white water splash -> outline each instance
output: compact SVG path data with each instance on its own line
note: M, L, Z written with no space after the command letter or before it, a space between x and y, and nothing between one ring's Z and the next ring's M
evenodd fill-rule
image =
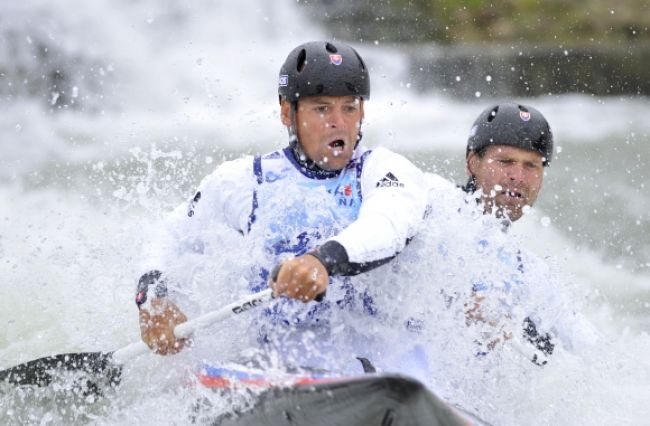
M44 355L75 351L111 351L138 339L137 311L132 299L141 250L152 234L157 219L191 194L200 177L225 160L246 151L265 151L286 145L286 132L279 123L275 83L279 66L290 49L301 41L324 38L325 33L290 2L259 2L223 5L206 1L183 5L172 2L38 2L2 5L7 25L0 51L2 69L0 99L0 278L0 369ZM458 328L458 317L441 309L441 299L424 297L435 283L459 287L476 273L499 275L486 258L465 255L465 265L441 262L434 235L405 252L403 263L387 266L361 279L360 285L376 291L376 301L400 323L415 313L435 319L435 334L424 333L418 341L435 345L437 369L448 371L447 382L435 384L437 390L499 424L637 424L647 420L649 329L647 244L631 243L633 235L648 235L648 197L644 174L649 127L647 99L596 99L578 95L527 100L546 114L562 147L548 174L539 207L544 213L512 228L550 264L566 288L605 336L600 346L577 355L560 349L546 367L538 368L506 345L486 362L472 357L474 328ZM475 116L491 101L481 98L467 104L436 95L421 96L408 89L407 60L400 51L383 46L357 45L372 70L373 98L366 106L363 144L388 146L462 181L465 137ZM62 424L65 420L98 424L185 422L194 412L196 401L204 398L221 410L217 396L186 382L192 352L171 360L148 355L126 366L123 385L105 401L72 400L26 403L30 395L3 389L0 398L0 424ZM209 267L194 270L204 309L220 306L238 296L232 289L249 256L235 235L218 229L224 249ZM197 353L222 358L237 355L238 344L247 324L234 322L197 335ZM633 247L618 259L597 244L588 245L589 235L610 228L616 232L596 243ZM452 238L465 228L438 229L438 238L446 237L449 252L461 253L464 247ZM593 203L603 213L602 199L615 207L610 218L584 213L583 205ZM397 339L397 327L379 323L369 331ZM416 248L431 257L404 268ZM573 214L581 217L565 226L563 220ZM553 219L540 230L540 217ZM554 196L568 199L567 204L556 204ZM576 230L579 223L592 224L585 230ZM604 164L620 156L621 164Z

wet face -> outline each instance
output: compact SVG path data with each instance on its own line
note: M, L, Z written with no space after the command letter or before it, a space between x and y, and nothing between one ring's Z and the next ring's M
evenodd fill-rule
M309 159L315 162L324 170L342 170L351 160L357 140L363 115L363 101L356 97L350 96L339 97L327 96L315 96L299 100L296 115L297 134L303 150ZM287 127L291 126L291 104L284 100L281 105L281 116L283 124Z
M485 213L491 213L493 208L497 217L507 217L514 222L522 216L524 206L532 206L537 198L543 182L543 156L536 152L505 145L493 145L487 147L482 157L471 151L467 161L468 174L475 176L477 189L482 189L485 208Z

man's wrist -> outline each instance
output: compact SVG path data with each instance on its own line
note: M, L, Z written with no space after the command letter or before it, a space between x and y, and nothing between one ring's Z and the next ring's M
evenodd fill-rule
M330 240L308 253L319 260L325 268L329 276L339 275L346 272L346 269L349 265L349 258L346 249L338 241Z

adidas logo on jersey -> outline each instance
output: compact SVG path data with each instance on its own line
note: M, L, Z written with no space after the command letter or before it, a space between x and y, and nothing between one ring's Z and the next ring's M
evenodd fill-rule
M394 175L390 172L388 172L386 176L381 179L377 182L376 187L404 187L404 184L400 182L399 181L395 175Z

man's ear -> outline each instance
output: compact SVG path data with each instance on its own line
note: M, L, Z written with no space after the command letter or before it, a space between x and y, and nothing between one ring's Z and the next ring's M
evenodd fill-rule
M286 127L291 127L291 102L283 100L281 101L280 102L280 120L285 126Z
M470 151L469 155L467 156L466 163L466 171L469 177L470 176L476 176L475 171L477 168L480 161L480 159L478 155L477 155L475 151Z
M281 108L281 121L283 125L289 128L292 124L291 117L291 104L290 102L286 100L282 100L280 104Z

